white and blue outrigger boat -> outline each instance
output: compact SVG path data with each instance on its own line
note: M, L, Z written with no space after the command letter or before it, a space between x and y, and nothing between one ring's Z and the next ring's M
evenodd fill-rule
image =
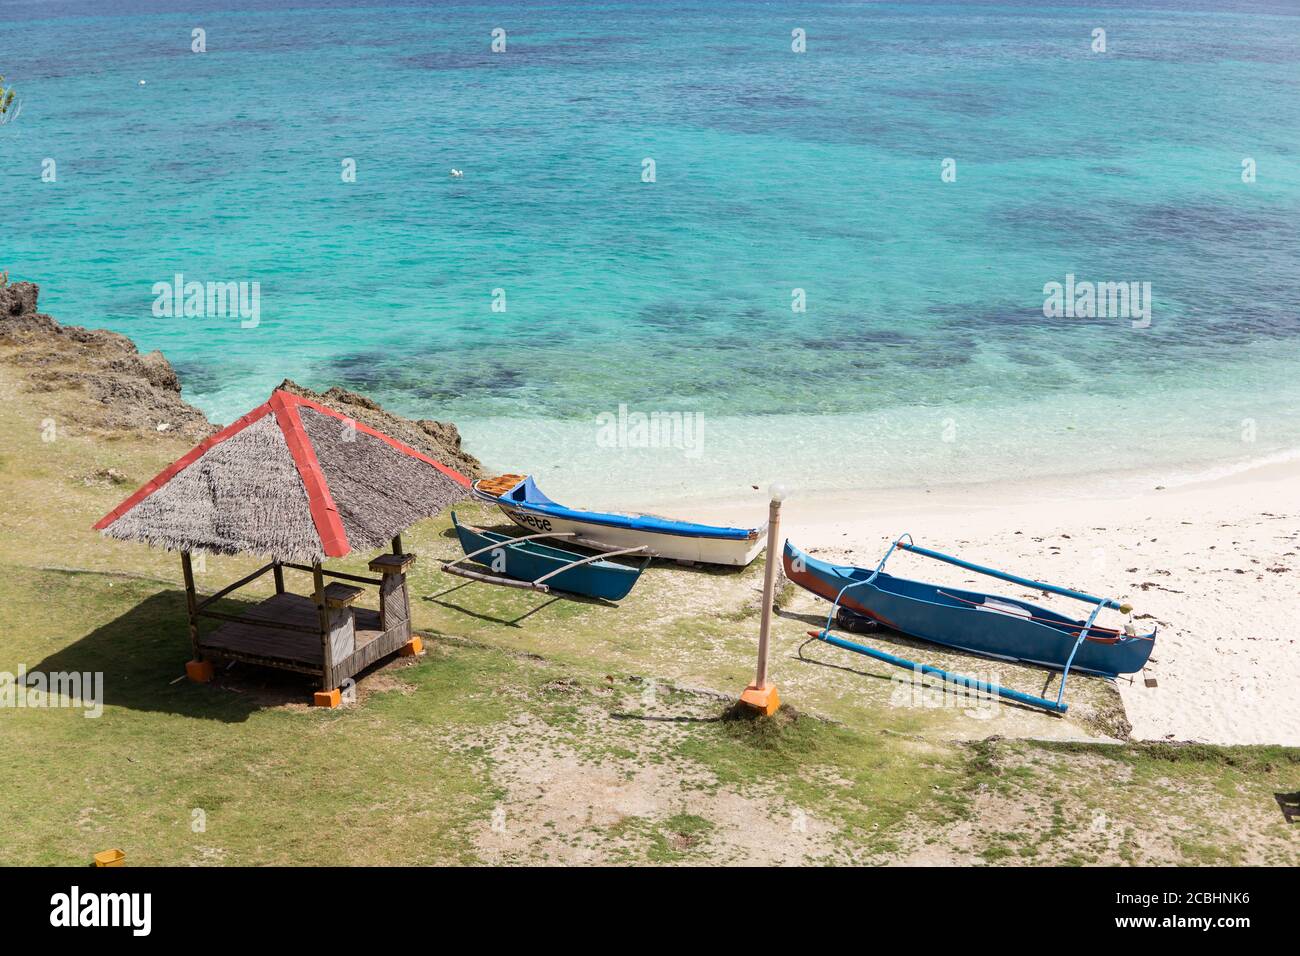
M750 529L712 526L651 515L595 512L570 508L551 500L540 491L531 476L504 475L494 478L474 481L471 494L479 500L495 504L515 523L536 532L563 534L572 542L599 549L643 548L642 554L685 562L744 567L751 563L764 546L765 525Z

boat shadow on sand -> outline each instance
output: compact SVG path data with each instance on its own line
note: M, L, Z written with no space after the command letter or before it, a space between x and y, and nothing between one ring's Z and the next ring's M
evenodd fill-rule
M538 596L545 598L541 603L518 616L509 620L484 613L455 602L441 599L448 595L475 586L475 582L465 581L439 592L423 596L421 600L446 608L487 623L510 627L519 627L521 622L560 601L569 601L601 607L618 608L618 604L602 599L561 592L556 592Z
M1016 668L1024 674L1042 678L1043 682L1037 693L1045 698L1059 686L1059 674L970 653L947 647L939 648L934 644L916 639L881 626L865 634L851 634L851 639L876 641L910 653L909 658L931 664L936 657L950 658L964 663L952 669L962 672L980 669L994 663ZM880 671L873 671L829 660L820 660L806 655L805 650L811 645L822 644L817 638L810 636L798 646L790 659L889 683L898 681L900 672L894 668L885 667ZM826 626L827 616L776 610L776 615L782 619L801 622L819 631ZM1041 713L1040 709L1006 698L999 698L999 704L1032 713ZM827 648L829 653L836 653L836 648ZM934 682L936 678L929 678L927 682Z

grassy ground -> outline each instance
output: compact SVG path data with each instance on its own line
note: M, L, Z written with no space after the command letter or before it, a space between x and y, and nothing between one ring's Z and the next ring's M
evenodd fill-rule
M422 523L404 537L420 558L411 582L415 624L428 636L425 656L391 662L361 679L356 701L334 712L308 708L310 685L294 676L237 666L206 687L179 680L189 650L176 556L101 539L89 525L187 446L166 436L106 436L77 425L74 394L29 391L12 367L0 366L0 607L5 608L0 670L103 672L105 711L97 720L69 708L1 709L0 863L84 863L95 850L122 846L131 863L809 862L1298 863L1297 827L1286 824L1274 794L1300 791L1300 750L1114 743L1126 730L1118 695L1103 681L1072 678L1070 718L918 692L904 674L822 645L801 646L827 608L804 593L782 590L771 670L789 707L768 721L729 720L729 700L751 677L762 566L734 573L655 566L619 608L465 583L438 571L438 558L457 553L445 519ZM209 557L197 569L199 589L213 591L253 568L256 560ZM1040 670L996 665L1002 683L1039 694L1049 682ZM987 662L928 651L938 665L989 671ZM270 593L264 580L238 594L230 609ZM485 509L464 508L474 522L496 521ZM362 569L365 555L341 564Z

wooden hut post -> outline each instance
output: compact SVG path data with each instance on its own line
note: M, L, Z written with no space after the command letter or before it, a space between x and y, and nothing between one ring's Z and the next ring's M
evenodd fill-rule
M330 626L324 591L325 589L321 563L318 559L312 563L313 585L313 598L317 607L322 654L322 692L316 695L316 703L331 706L337 706L339 694L338 684L336 680L330 635Z
M192 650L192 660L186 663L186 674L192 680L200 683L211 681L213 674L213 668L211 663L203 660L198 641L198 620L196 595L190 551L181 551L181 559L187 607L188 627Z
M397 590L400 590L400 598L401 612L406 623L406 639L410 640L410 610L409 595L405 571L406 564L402 564L403 570L396 577ZM396 556L403 556L403 546L400 533L392 537L392 554ZM387 582L390 576L383 575L382 580Z
M276 593L282 595L285 591L283 568L281 561L277 558L273 560L273 570Z
M380 625L387 639L394 643L401 641L401 652L406 655L417 654L423 649L421 639L411 636L411 614L406 572L416 559L414 555L395 551L391 554L382 554L369 563L370 570L381 574L380 597ZM394 538L394 546L400 548L400 538Z
M188 614L188 627L193 653L193 659L200 659L197 636L197 612L195 588L190 551L181 551L181 559Z

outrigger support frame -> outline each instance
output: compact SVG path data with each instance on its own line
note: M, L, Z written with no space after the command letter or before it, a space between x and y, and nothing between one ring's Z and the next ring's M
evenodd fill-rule
M1126 603L1036 581L986 567L916 545L909 533L905 533L893 542L873 572L864 580L847 584L838 593L824 627L819 631L808 631L809 635L837 647L865 655L892 665L932 675L946 681L1060 714L1066 713L1069 705L1064 702L1064 692L1070 669L1079 648L1087 638L1102 607L1130 613L1132 608ZM933 666L913 661L837 637L830 630L843 595L852 588L871 584L882 571L887 561L897 547L979 573L1028 587L1094 604L1094 609L1079 634L1063 669L1059 691L1055 701L1027 694L960 674L951 673Z
M1066 713L1068 705L1027 694L961 674L948 672L934 666L910 660L840 638L826 631L808 631L809 635L837 647L855 652L914 672L919 671L939 678L944 681L967 687L986 694L995 695L1057 713Z
M587 564L610 557L628 554L646 552L647 546L643 545L594 554L580 560L572 562L554 570L534 580L533 584L538 584L563 572L579 566Z
M560 537L573 537L577 533L571 532L550 532L525 535L497 542L465 555L449 564L456 564L484 553L516 543L534 539ZM477 533L481 533L481 529L466 525L468 529Z
M444 572L485 583L549 593L551 588L543 582L567 570L609 557L647 551L645 545L598 553L564 565L531 581L484 573L454 566L482 554L524 541L546 538L558 538L575 537L577 532L548 532L530 534L499 541L441 565ZM482 533L480 529L465 525L471 532Z
M1127 613L1132 609L1129 605L1113 599L1097 597L1086 593L1033 580L997 570L916 545L911 539L910 534L904 534L895 542L895 546L978 573L1028 587L1093 604ZM906 537L910 540L903 544L902 537ZM877 573L883 565L882 561Z

